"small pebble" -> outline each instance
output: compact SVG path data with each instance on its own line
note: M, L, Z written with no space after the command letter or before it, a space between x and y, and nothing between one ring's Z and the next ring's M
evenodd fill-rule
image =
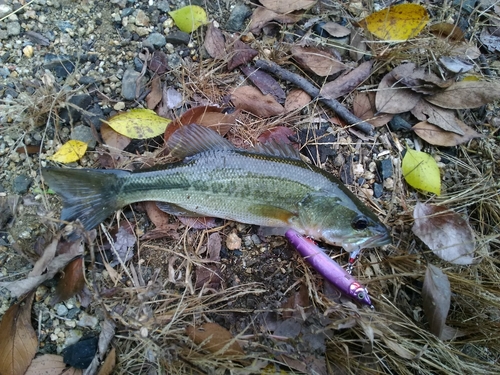
M58 304L56 308L56 312L58 316L63 317L68 313L68 308L63 304Z
M30 58L32 57L34 53L34 49L32 45L28 45L23 48L23 55L28 58Z
M117 111L121 111L121 110L125 109L125 103L121 101L119 102L117 102L113 107L113 109Z
M242 244L242 239L235 233L233 232L229 234L226 240L226 246L228 250L235 250L240 249Z

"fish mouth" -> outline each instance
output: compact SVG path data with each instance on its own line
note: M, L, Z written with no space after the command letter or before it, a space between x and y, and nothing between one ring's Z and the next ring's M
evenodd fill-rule
M387 245L392 243L392 239L388 231L385 228L377 234L366 241L360 246L364 248L373 247L377 247Z

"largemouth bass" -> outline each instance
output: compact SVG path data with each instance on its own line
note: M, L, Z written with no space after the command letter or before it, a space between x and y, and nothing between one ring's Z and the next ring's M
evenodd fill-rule
M388 244L390 237L387 229L372 212L335 177L316 167L302 161L297 151L288 145L264 144L252 150L237 149L227 140L208 128L192 124L176 131L167 142L171 155L183 161L152 169L133 172L120 170L73 169L54 167L43 169L43 180L63 199L62 220L68 221L79 220L87 230L94 228L117 210L129 204L144 201L157 201L161 210L180 216L209 216L255 225L293 229L299 233L333 245L342 246L349 251Z

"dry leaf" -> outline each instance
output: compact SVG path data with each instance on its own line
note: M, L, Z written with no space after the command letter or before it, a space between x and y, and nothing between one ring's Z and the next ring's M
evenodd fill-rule
M396 341L391 339L382 334L381 338L383 341L387 346L389 348L395 353L402 358L410 360L414 360L417 356L408 350L402 345Z
M465 59L458 57L443 56L438 59L443 65L446 69L454 73L464 73L474 68L475 65L473 61L469 59Z
M450 284L448 278L438 267L428 264L425 277L422 291L423 309L430 326L430 332L442 340L442 336L451 301L451 293Z
M482 43L487 47L489 51L494 53L495 52L500 51L500 37L496 35L492 35L485 26L482 30L479 38Z
M58 151L52 156L47 159L52 160L61 163L71 163L77 161L83 157L87 149L87 143L82 141L74 140L70 140L60 147Z
M421 98L421 95L404 86L395 78L394 73L395 71L397 75L399 71L406 71L407 67L406 64L402 64L389 73L384 76L379 84L375 100L377 111L385 113L397 114L407 112L414 108Z
M440 195L441 191L441 183L440 172L436 162L432 156L426 153L409 149L408 148L402 162L402 172L407 183L414 188Z
M333 81L329 82L324 85L320 91L320 95L324 98L331 99L335 99L341 96L343 96L351 92L356 88L370 76L373 62L372 61L368 61L359 65L358 67L346 74L341 76Z
M264 95L271 94L278 102L282 103L285 101L286 95L284 91L276 80L269 74L252 66L244 66L244 65L239 68L250 80Z
M34 292L32 292L21 301L11 306L5 313L0 323L0 374L4 375L24 375L36 353L38 345L37 335L31 324L31 309L34 296Z
M427 95L435 94L436 92L440 92L453 84L453 80L443 80L433 73L429 72L422 68L417 67L414 63L408 63L400 66L392 72L394 79L399 83L412 89L413 91Z
M228 70L231 71L237 67L241 65L249 63L254 57L258 55L257 51L246 44L239 39L235 39L233 46L233 51L231 51L231 57L228 62L227 65Z
M97 375L109 375L113 374L113 371L116 364L116 349L112 348L106 357L106 358L102 364Z
M148 69L152 72L155 77L161 75L165 74L170 68L168 65L168 57L163 51L155 50L148 61L147 59L147 65Z
M49 354L44 354L33 359L30 366L24 375L63 375L80 374L83 372L79 369L75 369L71 368L66 370L66 365L63 360L63 357L59 355Z
M231 100L236 108L244 110L262 118L266 118L282 114L284 112L284 108L270 95L263 95L257 88L250 86L241 86L234 90L231 95Z
M311 96L301 89L292 89L288 94L285 100L284 108L286 113L289 113L302 108L308 105L311 101Z
M105 144L110 147L117 150L123 150L130 144L131 140L130 138L115 131L107 124L103 123L100 128L101 136Z
M417 4L401 4L389 7L372 14L360 22L361 25L366 27L371 33L382 40L391 41L404 41L410 38L414 37L420 33L429 21L429 16L426 9L422 6Z
M471 128L461 121L457 119L457 121L464 133L463 136L453 132L445 131L442 129L425 121L417 123L412 128L418 136L430 144L441 146L450 147L464 143L474 138L485 137Z
M329 21L320 26L324 30L333 37L338 38L346 37L347 36L351 34L351 30L337 23Z
M228 356L243 355L244 353L239 344L228 330L216 323L205 323L199 327L189 326L186 327L186 332L190 339L197 345L201 345L203 349L207 350L212 353L215 353L221 351L220 355ZM227 346L228 348L222 349Z
M349 55L351 59L357 62L362 59L365 54L367 50L366 40L360 29L355 29L353 35L351 35L351 47L349 50Z
M264 7L257 7L254 11L251 18L248 28L253 34L259 34L262 28L268 24L272 21L274 21L286 24L295 23L299 21L303 17L299 14L280 14L273 11Z
M464 131L461 126L457 117L456 116L455 111L441 108L432 105L424 100L422 100L410 111L418 120L422 121L426 121L437 126L446 131L452 132L456 133L460 135L464 135Z
M500 82L472 81L462 81L455 83L445 90L432 96L426 97L426 100L433 104L443 108L456 109L476 108L499 99L500 99Z
M170 110L171 109L176 109L182 106L183 102L183 96L179 91L172 87L168 87L168 88L165 86L162 93L163 103L166 108Z
M51 300L51 304L54 305L59 302L64 301L70 298L83 290L83 288L85 285L85 281L83 267L83 258L77 258L72 261L66 266L62 272L62 275L58 282L56 287L56 291L54 296Z
M308 9L313 6L316 2L316 0L261 0L260 3L265 7L275 12L283 14L292 12L297 10Z
M359 118L371 124L375 127L379 127L385 125L395 116L392 114L380 113L376 115L375 96L375 92L360 92L355 95L353 102L353 114Z
M292 49L292 56L302 67L311 71L319 76L328 76L343 71L348 67L338 60L330 54L315 47L304 47L296 45Z
M462 216L444 207L427 204L417 203L413 215L415 220L412 229L415 235L421 239L433 252L438 257L453 264L468 265L474 262L475 241L473 232L468 223Z
M225 40L224 36L222 32L219 28L215 27L213 22L211 22L208 27L206 33L204 42L204 46L210 56L215 59L226 60L227 54L225 47Z
M151 92L147 95L145 99L147 104L148 109L154 110L153 109L160 103L162 99L163 93L161 85L161 78L158 76L154 76L154 77L151 83Z
M33 268L30 272L28 276L38 276L42 274L47 269L48 264L52 262L55 256L59 240L60 239L54 238L50 244L44 248L42 256L38 259Z
M450 23L442 22L433 25L429 27L429 31L436 36L440 38L445 38L454 41L463 41L465 40L463 31L456 25Z
M294 131L288 127L282 126L278 126L264 131L258 138L258 143L265 144L271 142L275 142L278 144L292 144L291 137L295 137L296 135Z

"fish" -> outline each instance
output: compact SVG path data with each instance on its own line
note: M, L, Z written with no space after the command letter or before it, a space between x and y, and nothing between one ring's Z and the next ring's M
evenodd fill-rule
M175 216L213 217L266 227L293 229L298 233L332 245L341 246L348 251L385 245L391 242L389 230L340 180L323 170L302 160L298 151L292 146L273 142L260 144L252 149L239 149L212 129L195 124L190 124L182 127L171 135L166 145L170 155L180 161L147 170L132 171L113 169L106 170L70 168L51 166L42 169L43 181L62 198L61 220L69 222L79 220L86 230L94 228L118 210L130 204L143 201L156 201L160 209Z

